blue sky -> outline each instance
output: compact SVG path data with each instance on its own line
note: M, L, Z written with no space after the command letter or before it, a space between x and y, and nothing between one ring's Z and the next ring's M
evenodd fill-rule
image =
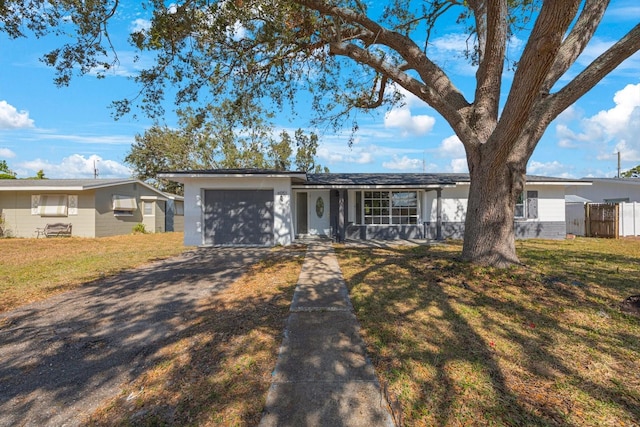
M129 78L150 59L144 57L140 63L134 63L135 52L125 42L129 30L147 24L146 16L129 2L119 10L112 33L121 63L101 80L90 74L73 80L69 87L57 88L53 83L54 72L38 59L62 41L54 38L9 40L0 33L0 160L4 159L20 178L32 176L41 168L49 178L93 178L94 163L102 178L129 177L131 172L123 161L136 134L142 134L152 123L144 117L126 116L115 122L108 107L111 101L134 95L138 89ZM617 151L621 152L623 170L640 164L640 55L637 53L551 124L534 153L528 167L529 174L565 177L613 177L617 172ZM341 134L321 132L318 161L334 172L467 172L463 148L444 119L422 102L408 97L404 107L359 117L360 128L353 145L349 147L349 129ZM466 36L454 25L437 27L429 53L467 96L472 93L475 70L463 58ZM603 23L589 47L567 75L572 76L640 21L640 6L636 0L613 0ZM299 118L293 123L285 114L278 118L279 127L292 130L308 125ZM525 43L515 37L510 47L515 56ZM176 124L173 115L168 112L167 124ZM166 109L170 113L174 108L168 101Z

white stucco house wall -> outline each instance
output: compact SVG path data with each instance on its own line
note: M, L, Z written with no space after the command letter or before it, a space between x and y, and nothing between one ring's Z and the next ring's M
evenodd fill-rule
M623 237L640 235L640 178L585 178L581 181L593 183L590 185L570 185L567 190L566 220L569 232L581 236L586 234L586 222L585 203L598 203L617 204L618 220L618 236Z
M228 169L220 170L166 172L159 176L184 184L184 229L186 245L270 246L291 244L298 236L321 235L338 239L393 239L400 238L439 239L463 237L469 186L469 174L422 174L418 173L380 174L308 174L303 172L250 169ZM587 182L548 177L528 176L525 190L518 202L514 222L517 238L566 238L565 207L565 195L567 186L586 186Z
M595 203L640 202L640 178L585 178L581 181L593 183L590 185L570 185L567 189L567 194L574 195L587 199Z

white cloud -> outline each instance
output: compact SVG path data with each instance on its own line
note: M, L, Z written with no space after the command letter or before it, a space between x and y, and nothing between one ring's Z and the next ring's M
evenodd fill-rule
M578 58L576 62L583 68L587 66L618 41L616 40L608 40L596 37L594 37L584 50L583 52ZM638 67L640 67L640 54L637 53L628 58L613 71L612 74L620 74L626 70L630 70L634 73L632 75L636 76Z
M589 121L602 127L606 133L612 136L629 135L627 136L637 137L640 125L637 120L632 120L638 118L638 109L640 106L640 83L635 85L630 84L621 90L615 93L613 100L616 105L612 109L601 111L591 118ZM627 133L631 126L634 135Z
M34 127L34 121L29 118L29 113L23 110L19 111L14 107L6 102L5 100L0 100L0 129L11 129L30 128Z
M463 54L465 50L469 49L471 46L472 40L468 40L468 35L461 33L453 33L434 39L432 45L441 51L445 51L456 52Z
M531 161L527 168L527 172L533 175L551 176L556 177L568 178L573 177L569 170L573 169L557 161L545 162Z
M449 168L450 172L457 173L468 173L468 166L466 158L458 158L456 159L452 159L450 163Z
M132 171L127 167L113 160L106 160L97 155L92 155L87 158L79 154L74 154L63 159L58 165L45 160L38 159L31 161L23 162L17 165L19 174L34 175L38 170L43 170L47 178L90 178L94 176L94 163L98 170L100 178L126 178L131 177Z
M427 115L419 115L413 116L409 108L405 106L400 108L393 109L386 114L385 113L384 122L386 128L394 128L401 129L403 136L413 135L416 136L422 136L428 133L432 130L435 123L435 118Z
M444 157L448 157L465 158L466 156L464 147L457 135L453 135L442 140L442 141L438 151L439 154Z
M458 74L462 76L474 76L476 72L477 67L472 65L466 55L466 51L473 49L474 40L470 39L468 35L460 33L453 33L434 39L429 43L428 52L429 56L448 73Z
M10 158L14 158L16 155L13 151L7 148L0 148L0 158L5 158L3 159Z
M423 165L423 161L419 159L411 158L407 156L402 156L402 158L396 155L394 155L391 161L387 161L382 163L382 167L386 169L403 171L416 170L420 170Z
M613 6L608 8L605 14L605 18L612 18L621 21L636 21L640 19L640 6L621 6L617 7Z
M354 144L350 149L346 143L342 144L338 143L320 144L317 150L317 157L321 160L330 164L340 163L345 162L345 163L366 164L372 163L374 161L373 152L369 147L361 147Z
M568 124L569 120L565 120L561 123L556 125L556 133L558 137L558 146L565 148L586 148L590 145L599 152L593 154L599 159L608 159L617 151L622 152L626 159L631 160L640 158L640 114L640 83L638 84L629 84L614 94L613 98L614 106L607 110L602 110L592 116L579 120L579 130L571 129ZM572 118L571 113L563 119Z
M47 140L64 141L82 144L116 145L130 145L135 142L135 138L130 135L95 135L61 134L55 133L55 131L44 129L40 129L34 136L33 138L39 140Z
M89 75L103 75L107 77L134 77L141 71L150 67L154 64L154 60L151 56L130 51L119 50L117 53L117 61L115 57L100 57L99 59L104 62L111 63L109 70L102 67L95 67L90 70Z
M147 32L151 27L151 23L148 19L136 18L130 25L130 31L133 32Z
M247 30L244 26L240 21L236 21L233 26L227 26L227 35L230 39L235 41L239 41L247 37Z

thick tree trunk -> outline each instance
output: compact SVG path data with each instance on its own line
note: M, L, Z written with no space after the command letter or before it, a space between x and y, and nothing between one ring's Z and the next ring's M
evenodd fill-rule
M515 250L514 217L516 198L523 188L524 178L524 169L520 172L516 172L507 165L493 166L489 164L492 160L491 156L484 156L485 162L480 161L476 166L471 168L471 180L465 224L464 240L462 256L464 260L477 264L504 267L520 263Z

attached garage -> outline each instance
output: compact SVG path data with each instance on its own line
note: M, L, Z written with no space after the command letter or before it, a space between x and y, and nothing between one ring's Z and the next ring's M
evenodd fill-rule
M274 190L204 190L204 243L208 245L253 246L274 246Z

